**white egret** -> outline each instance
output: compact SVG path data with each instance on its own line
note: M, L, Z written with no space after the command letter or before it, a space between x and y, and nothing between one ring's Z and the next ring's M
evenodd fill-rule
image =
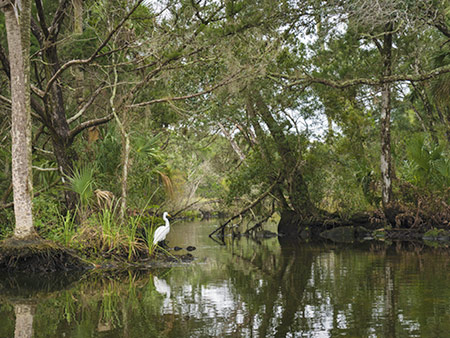
M157 228L154 234L153 241L153 245L155 245L162 241L164 241L166 237L170 230L170 224L168 218L167 220L167 216L171 216L166 212L164 212L163 215L163 219L165 222L165 226L161 226Z

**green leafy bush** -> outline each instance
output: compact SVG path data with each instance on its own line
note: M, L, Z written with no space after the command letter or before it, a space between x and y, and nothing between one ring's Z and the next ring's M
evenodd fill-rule
M409 182L420 187L425 188L427 187L432 189L443 190L450 186L450 160L444 149L444 147L433 142L421 134L414 136L407 145L407 153L408 157L404 164L403 177Z

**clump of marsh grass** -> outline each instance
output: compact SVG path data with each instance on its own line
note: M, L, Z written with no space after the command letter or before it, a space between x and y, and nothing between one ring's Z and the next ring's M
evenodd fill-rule
M76 213L77 215L76 209L73 213L69 210L67 210L66 215L59 214L59 217L62 224L62 232L60 236L61 239L64 246L69 247L75 235L76 231Z
M78 242L80 246L91 252L99 254L106 258L114 257L131 261L139 257L147 255L147 247L145 241L138 236L138 229L141 225L142 217L131 216L123 222L120 221L119 212L119 204L116 200L115 202L105 206L96 213L91 216L83 225L80 231Z

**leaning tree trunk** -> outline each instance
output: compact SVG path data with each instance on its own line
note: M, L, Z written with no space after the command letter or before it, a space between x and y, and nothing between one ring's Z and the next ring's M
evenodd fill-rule
M272 115L260 94L256 92L254 93L255 101L255 105L258 112L262 119L269 129L270 133L276 144L277 150L283 162L283 175L287 188L287 192L292 209L301 217L306 217L316 214L316 209L311 201L307 184L299 164L301 155L299 149L294 149L288 140L283 130L283 127L279 125Z
M15 226L14 237L24 238L34 234L32 211L32 180L31 157L31 121L29 63L31 0L22 0L20 8L15 2L0 1L0 5L4 11L9 51L11 82L12 114L12 173L14 210L15 216Z

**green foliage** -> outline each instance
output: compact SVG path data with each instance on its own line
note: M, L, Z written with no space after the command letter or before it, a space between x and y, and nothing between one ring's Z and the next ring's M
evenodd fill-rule
M429 239L449 238L450 236L450 232L443 229L438 229L434 228L432 229L431 229L424 234L423 237Z
M442 146L438 145L433 142L423 134L419 134L412 137L407 146L407 150L408 158L405 162L404 169L404 178L411 183L422 187L426 187L441 190L447 189L450 185L450 159Z
M72 133L87 122L109 116L112 80L117 70L117 108L131 139L128 203L130 209L144 211L150 195L154 204L168 203L180 210L192 201L225 200L230 208L247 204L262 193L284 171L277 193L267 198L277 201L291 194L289 171L304 174L311 201L320 208L345 213L379 207L380 191L379 149L380 113L379 85L356 85L338 89L316 82L343 81L361 78L363 84L379 78L385 64L376 42L381 43L383 34L379 22L371 22L373 16L383 21L393 13L360 13L352 1L340 4L311 2L238 0L222 2L166 1L167 9L160 15L154 1L140 6L102 48L94 61L67 68L57 79L58 97L50 91L45 102L34 96L47 117L55 114L57 102L67 118L84 113L68 125ZM450 184L448 101L450 87L448 73L426 81L392 86L392 148L397 176L429 192L443 192ZM107 247L114 247L113 232L121 233L119 242L132 243L143 219L130 219L130 227L116 223L116 212L99 210L94 201L95 187L120 196L122 140L113 120L98 126L98 138L91 139L88 129L67 141L67 160L93 164L76 166L72 177L64 177L81 199L77 215L83 222L101 223ZM413 1L395 1L396 13L407 19L395 23L392 74L425 73L434 68L448 66L450 53L446 38ZM52 46L62 65L70 60L88 59L130 10L129 1L84 1L83 34L74 34L70 5L59 19L58 42ZM61 177L59 171L33 171L34 191L44 191L44 197L35 199L36 226L44 235L53 236L52 230L72 221L73 216L60 218L61 186L51 188ZM35 108L33 123L33 166L56 169L57 165L52 143L60 131ZM0 103L0 191L5 191L10 183L9 104L3 99ZM37 39L33 35L31 77L34 87L43 90L54 70ZM431 7L446 26L448 22L447 3L429 2ZM43 4L47 24L53 22L58 2L45 0ZM11 228L11 210L0 209L1 233ZM9 80L2 71L0 75L0 92L8 99ZM255 93L267 108L267 115L257 104L251 109ZM242 162L229 142L234 141L246 157ZM218 121L229 131L229 137L218 128ZM1 45L5 46L4 29L0 30ZM155 103L139 107L134 104L149 101ZM216 90L198 94L212 87ZM1 16L0 27L5 27Z
M33 214L34 224L37 231L42 237L54 239L58 239L59 226L61 226L61 222L59 206L55 197L51 195L43 194L33 199Z
M102 248L103 249L110 250L113 246L115 235L117 233L120 231L120 224L116 220L115 213L115 209L111 208L104 208L97 214L97 218L98 224L102 230L102 238L104 242L106 247Z
M118 136L114 128L110 127L104 135L94 145L95 167L98 173L98 186L102 189L112 191L117 194L120 190L120 187L117 183L116 177L120 176L121 154L121 149L120 136Z
M271 184L271 179L276 178L277 168L280 163L276 160L269 164L265 159L261 157L261 153L257 152L249 154L244 165L241 166L238 171L230 173L231 174L225 182L226 186L228 190L227 199L228 204L232 203L235 199L245 197L251 200L257 196L264 190L264 186L267 186Z
M75 192L79 195L82 208L87 208L92 201L93 200L95 183L94 185L94 167L90 165L86 165L84 166L75 168L71 177L67 177L70 183L71 190Z
M76 212L72 212L68 210L67 209L66 215L60 215L60 219L62 224L62 242L66 247L70 247L71 242L76 231Z
M92 53L96 50L97 42L95 38L96 32L94 28L87 26L84 29L82 34L72 36L71 39L64 44L62 44L61 53L65 55L69 54L75 59L85 59L92 55Z
M130 205L136 206L145 210L145 206L151 195L153 202L160 203L165 197L170 198L171 188L170 169L167 165L165 155L161 150L161 134L154 135L141 133L133 136L131 141L133 166L130 169L129 183L130 189L129 191ZM164 190L168 193L164 197ZM158 189L162 187L165 189Z
M344 137L335 137L329 145L318 142L312 145L306 157L305 176L307 180L312 201L323 209L332 212L338 212L344 216L350 215L353 213L368 209L372 206L376 207L378 199L373 188L374 180L373 174L367 166L364 157L355 156L347 147L351 146Z
M145 239L148 249L149 256L150 255L152 255L157 247L157 245L153 243L154 234L157 228L158 227L153 224L153 223L151 224L146 226L145 229Z
M128 260L131 261L133 257L137 254L136 250L137 230L139 225L140 227L141 223L141 217L137 216L139 217L130 217L128 220L128 229L127 233L128 249Z
M60 175L59 171L55 170L49 171L33 170L33 181L35 185L40 186L46 187L51 185L60 180ZM36 158L33 162L34 165L43 168L56 168L56 163L53 161L41 158Z
M13 234L14 228L14 214L12 209L8 209L0 211L0 240L7 238Z

